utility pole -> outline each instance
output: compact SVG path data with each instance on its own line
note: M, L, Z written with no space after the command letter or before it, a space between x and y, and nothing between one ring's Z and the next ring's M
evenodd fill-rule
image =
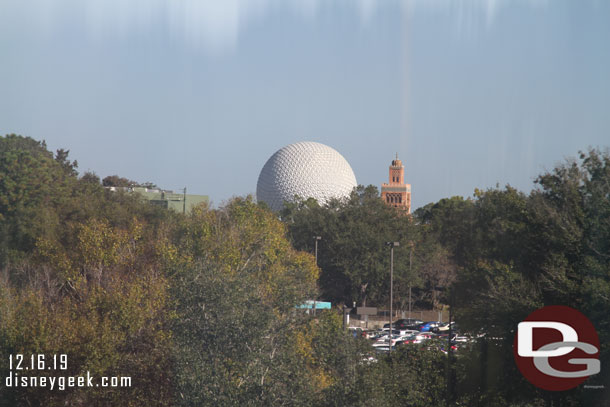
M186 212L186 193L187 189L188 188L184 187L183 192L183 214L187 213Z

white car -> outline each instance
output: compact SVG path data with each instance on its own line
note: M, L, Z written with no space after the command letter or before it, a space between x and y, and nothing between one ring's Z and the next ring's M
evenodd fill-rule
M390 340L389 340L387 335L385 336L380 338L372 345L374 348L385 347L387 348ZM401 336L399 335L392 335L391 342L391 346L395 346L396 342L399 340L401 340Z

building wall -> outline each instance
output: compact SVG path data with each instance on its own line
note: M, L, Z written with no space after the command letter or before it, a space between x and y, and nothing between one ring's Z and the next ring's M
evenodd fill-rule
M147 200L152 204L156 205L179 212L184 212L189 213L193 207L203 203L209 206L209 196L177 193L170 191L158 189L152 189L140 187L129 188L119 187L110 187L109 190L122 190L133 193L137 193Z
M382 183L381 193L381 197L387 204L411 214L411 184L404 184L404 167L398 157L392 162L389 168L389 183Z

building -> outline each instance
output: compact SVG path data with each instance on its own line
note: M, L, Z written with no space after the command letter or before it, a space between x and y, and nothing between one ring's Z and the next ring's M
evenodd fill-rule
M342 155L331 147L315 142L299 142L284 147L274 153L266 162L260 173L257 184L257 201L264 202L274 211L282 210L285 202L292 202L296 197L303 199L314 198L321 206L333 198L340 199L348 197L357 185L356 178L350 165Z
M404 167L396 154L396 159L392 161L389 167L389 183L383 183L381 189L381 197L387 204L404 211L409 215L411 212L411 184L404 184Z
M140 187L106 187L112 191L121 190L132 193L137 193L154 205L156 205L182 213L189 213L193 207L203 203L209 206L209 196L181 193L174 193L173 191Z

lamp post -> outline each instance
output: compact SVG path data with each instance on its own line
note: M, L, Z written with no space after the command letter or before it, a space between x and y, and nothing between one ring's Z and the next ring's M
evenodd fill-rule
M314 241L315 245L315 253L316 267L318 264L318 241L319 241L323 238L320 236L313 236Z
M453 334L452 323L452 315L454 300L454 287L450 284L447 286L438 286L433 288L443 290L448 297L449 303L449 325L447 341L447 351L446 374L446 405L448 406L452 405L453 394L454 388L453 384L452 359L452 352L451 343Z
M390 247L391 258L390 271L390 307L389 330L389 337L388 335L389 343L389 353L391 353L392 334L393 304L393 253L394 247L399 247L399 242L386 242L385 244Z
M318 266L318 241L319 241L323 238L320 236L313 236L314 241L315 245L315 258L316 266ZM313 314L315 317L316 313L316 302L314 298L313 309Z
M412 297L411 299L412 288L411 284L412 278L412 255L414 243L412 240L410 243L409 265L409 279L410 283L409 284L409 319L413 318L412 317L411 315L412 309Z
M454 301L454 291L453 286L449 286L449 319L448 342L448 347L447 352L448 358L447 362L448 366L447 381L447 406L452 402L453 394L453 385L452 360L452 354L451 341L453 333L452 326L452 313Z

